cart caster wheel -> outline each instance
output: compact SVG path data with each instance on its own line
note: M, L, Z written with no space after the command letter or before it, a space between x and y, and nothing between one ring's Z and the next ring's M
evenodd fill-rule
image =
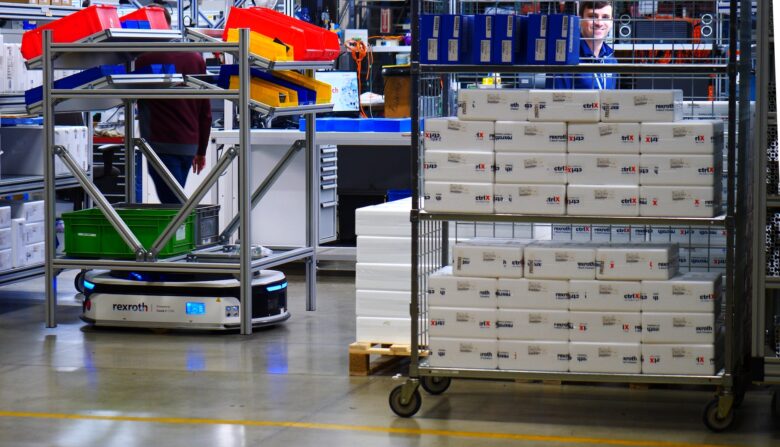
M427 376L421 378L420 383L423 389L428 393L432 395L438 395L444 393L448 389L451 384L451 378L447 377L435 377Z
M392 390L389 396L389 405L394 413L401 417L410 417L416 414L420 409L422 401L420 392L416 389L407 403L403 404L401 401L402 390L405 385L399 385Z
M719 417L718 410L719 399L717 398L711 401L706 405L703 416L703 422L712 432L722 432L730 428L734 421L734 412L733 407L729 409L728 414L723 418Z

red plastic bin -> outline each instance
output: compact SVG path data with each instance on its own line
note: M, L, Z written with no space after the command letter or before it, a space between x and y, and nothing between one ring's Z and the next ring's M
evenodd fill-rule
M128 20L148 21L151 29L163 29L167 30L170 29L164 14L164 8L157 6L147 6L138 9L130 13L120 17L119 20L123 23Z
M323 43L323 55L322 60L334 60L339 56L341 46L337 34L328 30L286 15L278 12L272 9L260 7L253 7L249 9L255 10L259 14L282 23L286 21L292 24L294 23L302 27L309 33L315 34Z
M70 43L109 28L122 28L115 6L107 5L94 5L24 33L22 39L21 51L24 58L28 60L41 55L42 51L42 31L49 29L53 30L52 39L54 43Z

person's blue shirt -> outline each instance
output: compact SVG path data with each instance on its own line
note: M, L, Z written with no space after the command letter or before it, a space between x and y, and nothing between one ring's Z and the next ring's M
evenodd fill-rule
M616 89L618 77L614 74L610 73L578 73L576 74L558 74L553 77L548 79L546 83L547 88L560 89ZM616 64L618 62L614 55L614 50L604 42L602 45L598 57L594 55L586 40L581 40L580 51L580 61L586 63L593 63Z

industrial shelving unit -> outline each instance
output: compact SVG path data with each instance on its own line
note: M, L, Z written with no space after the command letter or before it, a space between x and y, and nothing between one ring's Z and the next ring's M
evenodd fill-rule
M56 327L56 275L64 269L100 269L142 271L232 274L240 281L241 311L241 334L250 334L252 330L251 282L254 272L294 261L304 260L306 264L306 310L316 309L316 222L317 204L315 200L317 188L313 180L317 161L315 138L315 113L332 109L332 105L301 106L281 109L266 106L250 99L250 67L265 69L249 51L249 30L242 28L237 44L204 39L202 33L183 31L184 39L180 42L170 42L181 35L179 31L150 31L144 39L144 29L129 35L125 33L100 33L98 41L88 38L79 43L53 44L50 31L43 32L43 52L39 62L43 72L43 99L41 106L44 121L46 153L45 162L46 238L46 327ZM57 107L67 108L68 103L79 102L79 107L88 111L90 102L99 103L106 100L116 100L124 104L126 117L133 116L133 102L138 99L228 99L238 105L239 144L224 151L222 156L151 247L145 249L114 209L81 169L74 163L66 148L54 145L53 122ZM307 164L307 223L306 246L279 252L267 257L255 259L250 248L252 199L263 191L251 191L250 109L270 116L278 115L305 114L307 118L306 142L295 146L305 148ZM168 85L156 75L150 75L151 87L139 82L132 87L108 82L101 84L102 89L53 89L53 68L88 68L105 59L116 61L118 56L127 64L140 53L173 51L233 53L239 65L239 89L221 89L199 76L184 76L184 85ZM124 241L135 253L135 260L79 259L57 256L54 250L54 156L60 157ZM222 256L217 246L187 255L161 260L157 255L235 157L238 158L239 212L230 227L231 234L237 230L242 247L237 254ZM125 119L126 178L135 178L134 151L137 146L156 166L154 154L143 141L134 138L132 119ZM166 169L161 175L181 198L187 197ZM133 182L125 182L127 202L135 203ZM321 62L310 65L300 64L295 68L320 68Z
M736 168L747 166L748 147L747 142L750 133L748 87L738 88L737 75L744 81L750 76L750 40L745 41L744 32L750 33L751 20L730 21L729 58L714 63L692 64L581 64L577 66L431 65L420 64L419 19L422 12L446 13L454 10L455 3L420 1L412 1L412 27L413 43L411 72L413 105L412 114L412 165L413 181L412 208L411 361L408 379L392 391L389 397L390 408L399 416L410 417L421 408L420 385L430 394L440 394L447 389L452 378L479 379L511 379L704 385L717 386L717 397L704 408L704 421L714 431L726 430L734 420L734 410L744 396L743 376L745 300L737 300L743 293L747 248L745 211L748 204L742 199L746 170ZM448 247L452 222L501 222L515 225L564 224L605 224L647 228L655 226L676 227L703 226L726 231L725 291L723 304L725 336L717 349L722 358L722 369L712 375L668 375L521 371L517 370L473 369L430 367L424 354L428 343L427 314L427 277L449 261ZM579 216L543 216L504 214L471 214L427 212L420 207L423 188L421 169L422 149L419 122L425 116L446 116L455 109L452 94L445 89L438 104L422 100L426 93L421 80L441 79L442 85L453 85L456 75L472 73L530 74L575 73L617 73L621 75L697 75L726 78L728 105L726 171L725 186L728 192L723 214L712 218L674 218ZM750 1L731 0L730 17L739 17L738 10L750 10ZM737 44L743 59L737 58Z

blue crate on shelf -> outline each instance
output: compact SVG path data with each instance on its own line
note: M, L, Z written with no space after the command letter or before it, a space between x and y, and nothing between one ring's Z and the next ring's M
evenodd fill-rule
M373 132L390 133L411 132L411 118L351 118L323 117L316 120L316 132ZM306 120L302 117L299 122L299 129L303 131L306 126Z
M124 65L103 65L85 70L70 76L58 80L53 83L53 88L58 89L73 89L106 76L117 74L127 74ZM43 88L40 86L25 91L25 101L28 106L36 103L42 101L43 93Z

